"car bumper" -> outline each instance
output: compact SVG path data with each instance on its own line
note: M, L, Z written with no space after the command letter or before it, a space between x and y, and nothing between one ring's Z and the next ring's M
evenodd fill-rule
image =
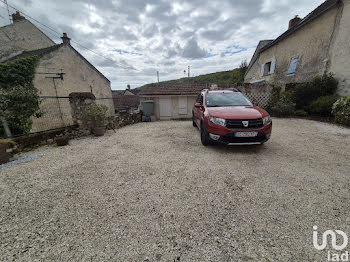
M255 137L235 137L235 132L229 133L228 133L224 136L220 136L220 137L216 142L227 145L255 145L264 143L269 140L271 133L266 134L263 132L259 131L257 136Z
M227 145L255 145L262 144L269 140L271 135L272 127L272 123L270 123L262 128L256 129L244 129L234 130L228 129L224 127L213 125L207 125L207 131L209 134L210 139L214 142ZM258 132L257 136L253 137L236 137L235 134L237 132Z

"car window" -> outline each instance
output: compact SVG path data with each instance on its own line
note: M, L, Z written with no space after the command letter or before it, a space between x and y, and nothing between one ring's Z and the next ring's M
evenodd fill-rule
M222 92L224 93L210 93L206 95L206 106L211 107L232 106L252 106L252 103L242 94L238 92L232 93L226 93Z

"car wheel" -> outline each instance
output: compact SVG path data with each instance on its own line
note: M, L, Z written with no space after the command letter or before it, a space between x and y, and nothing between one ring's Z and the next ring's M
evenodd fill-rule
M201 141L202 145L206 146L211 144L210 141L209 135L208 134L203 125L201 125Z

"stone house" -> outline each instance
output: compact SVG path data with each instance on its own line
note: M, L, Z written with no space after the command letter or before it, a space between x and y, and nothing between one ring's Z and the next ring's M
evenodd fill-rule
M12 15L13 19L13 24L6 26L0 28L0 62L7 62L18 58L36 55L40 59L36 71L34 82L34 86L38 89L39 95L42 99L41 108L45 113L41 118L33 118L33 122L32 131L39 131L72 124L71 108L67 97L72 93L83 92L90 92L94 94L96 98L96 103L105 104L109 109L109 115L114 115L114 106L112 98L112 94L109 80L76 50L70 44L70 38L64 33L62 37L62 44L56 44L34 25L18 13Z
M178 85L161 85L156 84L145 87L141 90L138 95L140 96L140 102L148 100L154 100L154 112L156 120L186 119L192 118L192 109L198 95L206 86L204 85L186 85L182 84Z
M350 50L349 46L350 38L350 1L340 0L327 0L305 17L303 19L296 17L289 21L288 30L274 40L266 40L260 41L246 71L245 78L246 83L266 82L279 85L283 87L288 83L292 83L308 81L314 77L325 73L332 72L339 81L339 86L338 91L339 95L350 95Z

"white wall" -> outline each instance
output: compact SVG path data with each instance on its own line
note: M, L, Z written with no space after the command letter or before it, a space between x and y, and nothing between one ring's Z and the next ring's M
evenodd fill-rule
M171 98L172 115L171 119L188 119L192 118L192 109L194 105L197 96L195 95L189 95L184 97L187 97L187 114L179 114L179 96L177 95L173 95L171 96L165 96ZM155 112L155 116L158 121L160 119L159 106L159 98L163 96L141 96L140 98L140 102L148 100L153 100L155 108L154 107Z

